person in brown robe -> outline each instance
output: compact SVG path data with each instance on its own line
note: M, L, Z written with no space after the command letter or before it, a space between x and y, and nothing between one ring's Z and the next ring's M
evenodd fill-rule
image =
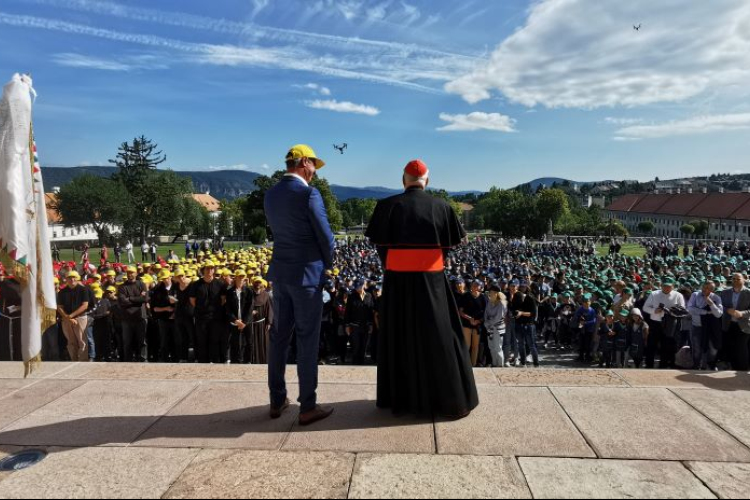
M273 310L271 298L266 288L266 283L263 279L258 277L253 280L253 288L255 293L252 310L252 320L249 326L251 330L250 343L246 346L245 361L254 364L268 364L268 355L269 334L273 321Z

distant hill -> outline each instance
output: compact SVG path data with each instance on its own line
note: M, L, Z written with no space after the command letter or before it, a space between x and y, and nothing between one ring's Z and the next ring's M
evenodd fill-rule
M255 190L254 181L263 174L251 172L231 171L196 172L176 171L177 174L192 179L195 193L204 193L208 192L217 199L225 199L232 200L246 195ZM43 175L45 187L49 192L55 187L61 187L67 184L77 177L88 174L103 177L110 177L117 171L117 167L105 166L93 166L89 167L55 168L43 168ZM360 199L371 198L380 200L402 192L401 190L378 187L366 187L362 188L332 185L331 188L335 196L341 201L345 201L349 199ZM450 193L458 196L472 192Z
M178 175L192 179L195 193L204 193L208 192L217 199L235 199L251 192L255 189L254 181L262 175L254 172L238 171L192 172L176 171ZM61 187L67 184L77 177L88 174L104 177L109 177L117 171L117 167L99 166L92 167L56 168L43 168L43 177L46 190L50 191L55 187Z

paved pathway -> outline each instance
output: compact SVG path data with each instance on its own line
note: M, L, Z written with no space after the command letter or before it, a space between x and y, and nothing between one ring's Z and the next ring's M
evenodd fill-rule
M395 417L374 407L376 373L373 368L321 367L320 400L336 405L335 417L307 430L297 427L294 410L273 423L267 419L265 368L253 366L46 364L35 379L19 380L19 364L0 364L0 458L22 449L41 448L50 453L44 462L24 471L0 474L0 498L34 497L51 498L212 498L216 497L367 498L624 498L746 498L750 489L750 374L728 373L714 374L664 371L552 370L477 370L482 405L471 417L459 422Z

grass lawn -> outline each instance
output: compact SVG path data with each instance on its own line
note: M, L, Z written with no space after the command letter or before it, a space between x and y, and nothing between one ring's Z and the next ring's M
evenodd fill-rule
M622 250L622 254L628 257L637 257L639 258L645 256L645 250L640 244L634 243L623 244ZM609 251L609 245L601 245L597 247L598 255L607 255Z

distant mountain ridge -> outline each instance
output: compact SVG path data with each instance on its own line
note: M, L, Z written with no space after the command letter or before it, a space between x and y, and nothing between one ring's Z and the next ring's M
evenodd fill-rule
M175 171L178 175L192 179L195 193L209 193L214 197L220 200L224 199L231 200L244 196L255 190L254 181L263 175L255 172L228 170L226 171L198 172L186 171ZM55 187L63 187L77 177L88 174L103 177L109 177L117 172L117 168L110 166L88 166L86 167L44 167L42 170L45 187L49 192ZM361 188L335 185L330 185L334 195L341 201L370 198L380 200L401 193L402 190L379 187L365 187ZM450 194L459 195L471 193L482 193L470 191Z

